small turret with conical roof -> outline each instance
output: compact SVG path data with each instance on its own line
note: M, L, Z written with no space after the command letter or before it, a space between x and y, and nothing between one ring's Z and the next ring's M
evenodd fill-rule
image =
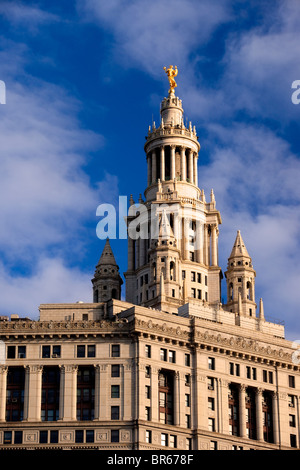
M111 299L121 299L121 286L123 282L119 273L119 268L117 264L108 238L107 239L104 248L96 268L94 276L92 280L93 288L93 302L100 302L107 301Z
M240 230L238 230L237 234L228 262L227 272L224 273L227 281L227 309L240 315L256 316L255 289L255 278L256 274L252 264L252 260L243 241Z

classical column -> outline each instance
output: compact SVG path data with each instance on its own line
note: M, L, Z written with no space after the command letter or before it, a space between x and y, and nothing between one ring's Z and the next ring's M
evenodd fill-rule
M180 397L179 388L179 373L177 370L174 375L174 382L173 387L174 395L173 393L174 413L174 425L176 425L176 426L180 425L180 406L182 403L182 399L184 404L184 397Z
M41 421L41 404L42 382L42 375L43 367L39 365L34 365L26 367L25 381L24 404L26 403L26 407L24 406L25 416L27 421Z
M275 391L273 391L272 396L272 405L273 425L273 430L274 440L274 444L279 444L280 442L279 436L278 409L278 393Z
M171 150L170 167L170 177L171 181L173 181L175 177L175 150L176 146L175 145L171 145Z
M95 420L99 420L100 414L100 365L98 364L96 365L95 366L95 395L94 402L95 406L94 417Z
M65 397L64 393L65 387L65 367L66 366L63 365L59 366L60 372L60 382L59 401L59 420L62 420L64 415L64 401Z
M152 183L155 183L156 181L157 176L156 175L156 152L154 149L152 152Z
M151 184L152 175L151 172L151 157L148 153L147 158L147 181L149 187Z
M63 415L62 417L63 421L73 421L77 419L77 373L78 367L75 365L66 365L64 369L65 369L64 376L64 402Z
M132 410L134 399L133 387L132 380L132 364L130 363L126 363L123 367L123 408L124 412L123 417L124 420L132 420Z
M256 416L257 436L257 440L262 441L264 440L263 433L263 419L262 400L263 393L262 389L257 389L256 392Z
M165 153L164 146L161 146L160 149L160 179L161 181L165 181Z
M188 176L189 182L192 183L194 182L193 171L193 151L191 150L189 150L188 159L188 163L189 167Z
M220 425L220 432L228 435L229 433L229 409L228 394L229 386L228 381L221 379L219 379L219 395L220 399L219 403Z
M155 367L151 367L151 420L155 422L159 422L159 391L158 377L159 371L160 370Z
M0 422L2 422L6 420L6 397L7 379L8 367L1 364L0 369Z
M245 396L245 392L246 388L244 384L240 384L239 389L239 415L240 433L240 437L246 438L247 437L246 428L246 415Z
M185 147L181 147L181 179L182 181L186 181L186 162Z
M197 187L198 185L198 171L197 164L198 156L196 153L194 156L194 183Z
M208 229L207 224L204 224L204 242L203 246L204 256L204 263L205 265L209 265L208 247Z
M215 224L214 224L212 225L211 226L211 258L212 266L217 266L217 228Z
M108 403L109 398L108 391L108 365L106 364L101 364L100 367L100 379L99 400L99 419L101 420L105 420L110 419Z

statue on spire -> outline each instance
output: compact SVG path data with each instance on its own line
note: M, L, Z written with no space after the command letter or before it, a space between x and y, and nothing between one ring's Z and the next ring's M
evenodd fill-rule
M177 86L177 84L174 78L175 77L178 75L178 70L176 65L174 69L173 66L174 65L170 65L168 69L165 66L164 69L165 71L168 77L168 78L170 85L169 94L173 94L174 92L174 90Z

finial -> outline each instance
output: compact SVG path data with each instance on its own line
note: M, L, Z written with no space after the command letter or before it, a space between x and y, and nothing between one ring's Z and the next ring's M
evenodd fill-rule
M174 78L175 77L178 75L178 70L176 65L174 69L173 70L173 65L170 65L168 69L165 66L164 69L168 77L168 79L170 84L169 95L174 94L174 90L177 86L177 84Z

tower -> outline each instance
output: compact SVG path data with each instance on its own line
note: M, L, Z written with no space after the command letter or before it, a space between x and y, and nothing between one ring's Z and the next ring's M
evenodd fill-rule
M237 234L228 262L228 266L225 274L227 285L227 309L240 315L256 316L255 289L255 278L256 274L254 269L253 269L251 257L249 255L239 230L238 229Z
M155 122L149 129L144 148L147 162L147 186L144 193L145 201L139 198L139 204L135 204L131 197L129 215L127 220L128 232L128 268L125 274L126 282L126 301L176 313L180 306L188 302L208 302L212 304L220 302L220 289L221 269L218 265L218 236L221 217L217 209L213 190L208 203L203 190L198 188L198 168L197 164L200 147L195 127L190 123L187 128L184 123L184 113L181 100L175 94L174 89L176 85L169 75L172 71L172 65L167 71L171 85L168 96L162 100L160 111L160 125L156 127ZM129 230L136 227L135 236ZM160 293L163 285L163 295Z
M116 299L121 299L121 286L123 282L120 276L119 272L119 268L117 264L110 245L109 238L107 238L104 248L96 268L94 276L92 280L93 288L93 302L101 302L109 300L113 298Z

